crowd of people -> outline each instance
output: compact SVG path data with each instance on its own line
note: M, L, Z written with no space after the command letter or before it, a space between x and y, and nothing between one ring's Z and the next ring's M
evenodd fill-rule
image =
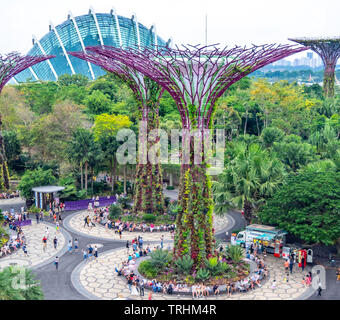
M95 223L98 223L102 225L106 228L115 230L115 233L120 235L121 238L122 233L126 231L131 232L170 232L173 237L175 229L175 224L171 224L155 225L152 223L149 224L143 223L125 222L120 219L114 220L109 218L109 207L97 208L93 208L89 204L88 210L91 214L93 210L93 215L91 218L89 213L84 219L84 227L88 227L91 228L95 226Z
M19 191L17 190L15 191L10 192L12 193L8 193L4 192L0 193L0 199L10 199L15 198L20 196L19 193Z
M5 256L14 252L15 252L21 248L26 256L28 255L27 250L26 238L22 230L19 226L14 225L11 221L8 221L10 230L12 230L14 234L13 234L9 236L9 240L5 243L4 243L0 249L0 257Z

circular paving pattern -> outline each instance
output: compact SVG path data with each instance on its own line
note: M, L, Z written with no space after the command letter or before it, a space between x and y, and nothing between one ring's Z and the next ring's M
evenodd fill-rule
M30 268L35 267L44 263L48 263L51 259L53 260L56 255L61 255L65 249L65 245L66 241L63 232L56 233L52 225L43 223L38 224L34 221L32 221L32 225L28 226L24 226L22 229L26 237L27 245L28 256L26 256L21 248L15 252L7 256L0 258L0 269L13 263L17 263L18 265L29 266ZM43 250L43 246L42 241L47 225L49 229L49 235L45 251ZM53 243L53 239L56 234L58 240L58 244L57 249L54 248Z
M84 220L88 213L87 211L82 211L73 214L69 216L64 219L64 226L68 229L73 232L81 235L98 239L112 240L117 241L122 241L131 240L135 238L140 234L143 238L144 242L160 242L162 234L164 237L164 241L173 241L170 232L157 232L159 231L141 233L143 232L135 232L123 231L121 240L119 236L113 229L108 229L103 226L96 224L96 227L84 227ZM215 232L218 232L226 228L230 222L227 216L219 217L215 216L214 219L214 224ZM94 214L90 214L91 220Z
M101 299L108 300L120 298L139 300L144 298L130 294L125 278L117 275L115 271L115 267L119 268L123 261L127 260L127 253L126 249L114 249L101 254L98 258L83 262L76 268L72 274L72 281L77 290L91 299ZM286 277L284 270L283 260L269 255L266 260L270 273L270 279L263 284L261 288L257 288L247 293L241 293L235 294L230 297L223 295L215 297L201 298L199 299L226 300L287 300L296 299L307 290L302 284L302 277L309 271L308 267L303 273L299 270L294 272L289 277L289 282L284 281ZM167 295L159 294L153 294L153 299L158 300L191 299L191 295ZM276 279L277 285L277 289L272 289L271 285L274 278ZM146 289L144 299L147 299L148 292Z

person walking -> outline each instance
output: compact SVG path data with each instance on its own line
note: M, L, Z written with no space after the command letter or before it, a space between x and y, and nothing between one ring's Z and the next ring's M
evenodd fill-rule
M161 238L161 249L163 249L164 237L164 235L162 235Z
M79 244L78 240L76 239L78 238L75 238L74 245L75 252L78 252Z
M144 295L144 281L142 278L139 282L139 288L140 296L143 297Z
M68 252L71 253L72 251L72 246L73 248L72 241L73 240L69 240L68 245Z
M318 292L317 296L321 296L322 288L321 282L319 282L317 292L318 290Z
M87 225L89 228L89 216L86 216L84 220L84 229Z
M84 248L82 252L83 252L83 260L86 260L87 258L87 252Z
M43 244L43 251L45 251L47 246L47 238L45 234L42 240Z
M94 256L96 260L98 257L98 249L96 245L94 248Z
M290 258L289 265L290 273L292 274L293 273L293 269L294 263L293 258Z
M53 240L54 248L57 249L58 241L57 237L55 236Z
M56 233L59 234L60 226L59 228L59 224L60 223L56 222Z
M58 272L59 258L57 255L54 261L55 267L56 265L56 269Z
M36 223L39 224L39 213L36 213Z
M127 253L129 253L129 240L127 240L126 245Z
M28 254L26 244L24 244L22 248L22 249L24 253L25 257L28 257Z

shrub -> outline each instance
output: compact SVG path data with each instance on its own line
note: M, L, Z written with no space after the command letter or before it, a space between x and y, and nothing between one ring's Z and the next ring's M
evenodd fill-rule
M120 197L117 202L118 202L119 206L120 204L123 209L127 209L131 208L131 207L130 203L129 205L130 199L129 197Z
M166 189L169 190L173 190L176 188L173 186L167 186Z
M206 269L202 269L202 268L198 270L196 277L196 279L200 280L204 280L208 279L210 275L208 270Z
M158 271L151 262L152 261L148 260L140 263L138 270L140 273L148 279L151 279L156 277L158 272L156 271Z
M34 213L32 214L39 213L41 209L37 207L34 205L32 205L28 210L29 213Z
M154 222L156 220L156 216L155 216L152 214L144 214L143 216L143 220L146 222Z
M151 260L150 258L150 263L156 268L160 270L164 268L166 264L168 264L171 258L169 253L167 250L163 250L160 249L156 250L151 253L150 254Z
M243 252L242 248L236 245L231 245L226 248L227 257L231 259L234 263L238 263L242 260L243 256Z
M111 204L110 208L109 209L109 218L113 220L119 218L123 211L120 205L115 204Z
M175 260L175 264L179 271L182 272L187 275L190 273L192 266L194 262L192 258L188 255L186 255L181 258L179 258L176 262Z

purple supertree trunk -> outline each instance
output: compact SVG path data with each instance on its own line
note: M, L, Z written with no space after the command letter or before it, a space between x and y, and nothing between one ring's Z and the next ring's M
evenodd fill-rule
M197 269L204 265L205 259L213 255L213 244L214 240L212 222L213 205L210 178L207 174L207 158L205 154L204 138L207 130L211 128L216 100L234 83L256 70L266 65L297 52L307 50L307 48L285 45L262 45L249 48L237 47L220 49L214 46L204 47L192 46L181 49L158 48L158 50L151 50L147 48L142 51L138 49L131 48L124 50L112 47L90 47L86 49L120 62L125 65L138 71L156 82L166 90L172 96L176 103L182 120L182 127L187 131L186 136L182 138L181 173L180 194L179 192L180 211L177 216L174 255L175 259L188 254L194 261L193 269ZM200 162L196 162L197 156L194 151L195 144L199 145L201 157ZM195 130L196 137L192 136Z
M106 57L88 49L86 54L82 52L70 52L69 54L98 65L109 72L114 74L118 77L126 82L133 92L138 104L139 114L139 146L136 169L133 213L140 215L150 213L158 215L163 214L165 210L164 204L162 170L160 163L152 163L149 158L148 154L153 145L159 142L158 134L152 142L148 138L152 132L159 129L159 102L164 90L158 84L137 71L109 57Z
M21 56L17 53L11 53L5 56L0 55L0 95L3 88L10 79L27 68L32 66L38 63L43 61L55 57L53 56ZM0 189L9 189L9 174L8 170L6 157L4 143L2 133L2 118L0 114L0 176Z

